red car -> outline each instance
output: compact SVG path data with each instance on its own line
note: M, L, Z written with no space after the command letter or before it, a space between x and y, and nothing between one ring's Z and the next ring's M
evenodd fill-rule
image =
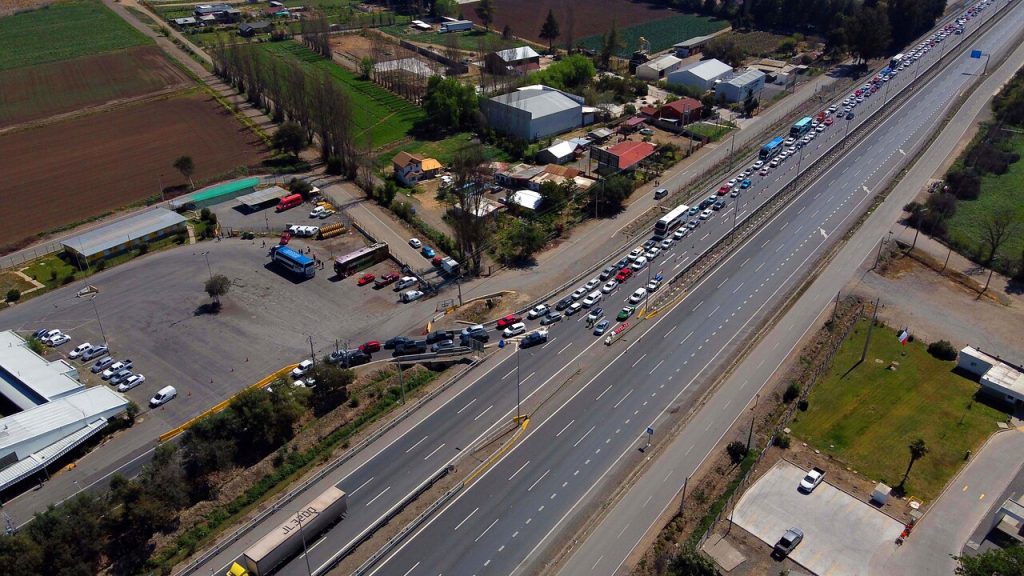
M357 347L359 350L368 354L380 351L381 349L381 343L378 341L369 341Z
M513 314L509 314L504 317L500 318L497 322L497 328L501 329L511 325L522 321L522 317Z
M375 280L375 274L367 273L360 277L357 283L358 286L363 286Z
M373 288L379 289L391 284L398 280L400 276L396 273L386 273L376 280Z
M726 185L724 185L719 188L716 195L722 196L726 194L730 191L730 186Z
M827 126L831 126L833 123L833 119L830 117L829 117L825 119L824 124Z
M615 278L618 282L622 283L629 279L633 275L633 271L628 267L624 267L617 273Z
M442 266L441 265L443 259L442 256L435 256L432 260L432 265L436 267Z
M282 232L279 243L281 245L287 245L291 238L292 238L292 234L288 230Z

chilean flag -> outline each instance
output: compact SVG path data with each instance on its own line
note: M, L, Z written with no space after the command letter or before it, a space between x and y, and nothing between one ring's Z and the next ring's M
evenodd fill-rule
M898 336L898 340L904 345L906 344L909 338L909 334L907 330L908 329L903 329L901 333Z

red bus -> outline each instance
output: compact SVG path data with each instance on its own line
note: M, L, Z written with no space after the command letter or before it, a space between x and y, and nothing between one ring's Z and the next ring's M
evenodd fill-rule
M276 207L276 211L279 212L301 205L303 201L302 196L298 194L291 194L293 195L286 196L280 199L279 203Z

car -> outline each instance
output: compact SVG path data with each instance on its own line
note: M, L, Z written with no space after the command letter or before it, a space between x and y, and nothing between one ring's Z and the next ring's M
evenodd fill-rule
M515 314L510 314L498 319L496 324L497 328L501 329L516 323L522 322L522 317Z
M549 325L561 321L562 317L562 313L557 311L551 311L542 318L540 322L541 325Z
M784 141L784 146L790 146L795 142L795 138L791 137L787 137Z
M126 379L117 386L117 390L120 392L126 392L131 389L140 385L145 382L145 376L141 374L133 374Z
M417 290L409 290L401 294L400 300L404 303L409 303L419 299L424 296L424 292Z
M279 240L279 245L287 245L294 235L288 230L286 230L281 233Z
M624 306L619 312L616 317L616 320L621 322L627 320L635 311L635 306Z
M338 359L337 363L343 367L348 368L365 364L370 362L371 358L370 354L357 349L358 350L344 350ZM310 379L306 378L306 385L309 386Z
M395 349L399 345L403 343L413 342L413 339L405 336L396 336L389 339L384 342L383 347L385 349Z
M509 325L504 329L503 334L504 337L507 338L521 334L526 333L526 328L525 324L520 321Z
M740 174L741 178L746 178L750 176L750 175L754 173L754 171L752 168L748 168L743 170Z
M821 124L814 130L818 133L820 133L824 131L826 127L826 125L825 124Z
M604 314L603 308L599 307L591 309L586 319L591 322L595 321L602 317Z
M668 190L665 188L657 188L654 193L654 197L655 199L659 199L663 198L668 195Z
M815 139L817 135L817 131L811 131L805 137L809 143Z
M581 301L584 308L590 308L602 299L602 295L600 291L593 291L586 297Z
M370 273L366 273L359 278L357 282L357 286L363 286L373 282L376 278L374 274Z
M618 273L615 278L619 283L623 283L629 279L633 274L633 270L628 267L624 267Z
M399 279L396 283L394 289L396 292L415 285L418 281L416 277L410 276L404 276Z
M769 165L770 167L774 168L779 166L781 162L781 158L775 157L777 158L772 159Z
M752 167L755 169L759 169L760 168L764 165L764 161L762 160L758 160L753 163Z
M290 373L293 379L302 377L313 368L313 362L311 359L307 359L300 362Z
M455 348L454 340L448 339L433 343L431 347L431 351L436 353L439 352L451 350Z
M733 198L735 198L739 196L740 194L740 189L734 189L730 194L729 196Z
M721 186L717 191L716 193L719 197L728 193L731 187L731 185L727 186Z
M58 347L70 341L70 336L62 333L59 333L48 340L47 344L52 347Z
M781 559L789 555L802 540L804 536L803 532L798 528L789 528L775 545L772 553L776 558Z
M639 247L632 250L627 257L630 262L635 261L639 257L643 255L646 250L646 248Z
M571 296L574 301L579 299L585 296L588 292L587 288L581 287L572 292Z
M699 213L701 209L696 206L690 207L687 213L689 216L693 216Z
M660 248L655 246L650 249L645 255L646 259L649 261L653 261L660 253Z
M32 334L32 338L42 341L49 333L54 332L60 332L58 331L44 328L36 331Z
M648 293L652 293L656 291L660 287L661 281L656 279L652 279L645 287Z
M438 255L432 258L431 263L434 267L439 267L441 266L443 261L443 257Z
M738 176L737 178L733 178L731 179L727 182L727 186L730 188L736 185L737 183L740 179Z
M155 408L168 402L176 397L176 389L172 386L166 386L155 394L150 400L149 404L151 408Z
M330 352L325 359L326 362L330 364L338 364L352 351L345 349L341 349Z
M851 112L847 113L845 117L845 119L849 121L854 119L854 114L851 110Z
M790 153L786 151L782 151L777 157L780 163L784 163L786 159L790 156Z
M573 302L565 311L565 317L571 316L582 310L583 306L582 302Z
M96 374L101 372L110 366L115 362L113 358L109 356L107 356L96 361L90 369L92 373Z
M336 211L331 209L325 209L319 216L320 219L325 219L336 213Z
M830 116L829 118L826 118L825 123L826 126L830 126L833 124L833 120Z
M604 284L601 289L601 293L608 294L614 291L618 287L618 282L614 280L610 280Z
M555 311L560 311L564 310L570 306L574 300L572 296L567 296L560 300L559 300L555 307Z
M605 281L614 276L618 269L615 265L608 265L602 272L600 276L599 275L600 280Z
M825 471L817 467L813 467L804 477L799 484L798 489L801 492L809 494L823 481L825 475Z
M641 257L636 259L631 266L634 271L638 271L643 269L647 265L648 259L642 255Z
M474 325L463 330L460 335L464 339L469 338L483 342L487 342L489 339L489 334L482 325Z
M548 331L541 329L528 333L522 340L520 344L521 348L526 348L547 342L548 336Z
M741 189L745 189L749 188L752 184L752 181L749 179L745 179L741 181L740 186Z
M763 167L759 172L760 175L762 176L766 176L768 175L770 171L768 167Z
M628 300L632 304L636 304L640 302L647 296L647 292L646 288L637 288L631 295Z
M110 379L110 384L117 385L125 381L134 374L131 370L123 369L114 374Z
M627 267L630 262L631 262L629 258L627 257L622 257L615 265L616 270L620 270L625 267Z
M379 352L382 348L381 343L375 340L371 340L359 345L358 350L368 354L371 354L375 352Z
M81 356L81 361L87 362L95 359L105 355L109 353L109 348L105 345L97 345L99 346L94 346L84 352Z
M584 287L588 292L592 291L600 285L601 281L599 278L594 278L588 281Z
M657 245L657 241L653 239L648 239L643 245L643 249L645 252L650 250L653 247Z
M87 342L76 346L69 354L70 359L76 359L93 346Z
M434 249L428 246L423 246L421 253L424 257L429 258L433 258L437 255Z
M324 206L316 206L309 214L309 218L317 218L321 216L321 214L327 210Z
M719 201L714 204L713 204L711 209L714 211L719 211L725 207L725 205L726 205L724 201Z
M527 315L527 319L534 319L538 318L547 314L550 308L547 304L539 304L529 311Z
M101 377L104 380L109 380L117 373L122 370L131 368L134 362L130 359L126 359L126 360L115 362L102 372Z
M666 250L670 248L671 248L673 242L671 238L666 238L660 243L659 248L662 250Z
M717 196L713 196L706 199L702 200L700 204L697 206L697 211L693 214L699 214L699 212L711 205L717 200Z
M422 246L422 242L417 238L411 238L408 242L410 246L414 248L415 249L420 249Z
M386 273L379 278L375 280L374 285L374 289L379 289L391 284L397 281L401 277L396 273Z
M651 129L649 128L645 128L638 131L642 135L649 136L653 136L655 132Z
M677 241L682 239L686 236L689 231L689 229L685 227L681 227L673 233L673 239Z
M426 353L428 349L425 341L410 341L402 344L396 347L393 356L397 357L401 356Z
M712 216L713 212L713 210L709 208L710 209L705 209L699 216L701 220L706 220Z
M607 329L610 325L610 320L604 319L596 323L593 330L593 334L596 336L600 336L604 334Z
M687 224L687 228L690 230L693 230L699 227L701 221L698 219L692 219L694 220L690 220Z

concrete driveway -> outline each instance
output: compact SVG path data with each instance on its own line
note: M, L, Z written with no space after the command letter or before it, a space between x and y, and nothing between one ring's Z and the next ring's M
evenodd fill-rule
M880 553L888 554L895 546L894 542L904 527L901 523L863 502L828 484L827 480L809 495L800 493L797 487L805 471L781 459L776 465L750 487L737 504L733 517L734 522L772 547L789 527L799 527L806 536L790 556L792 560L818 575L869 575L869 559Z

